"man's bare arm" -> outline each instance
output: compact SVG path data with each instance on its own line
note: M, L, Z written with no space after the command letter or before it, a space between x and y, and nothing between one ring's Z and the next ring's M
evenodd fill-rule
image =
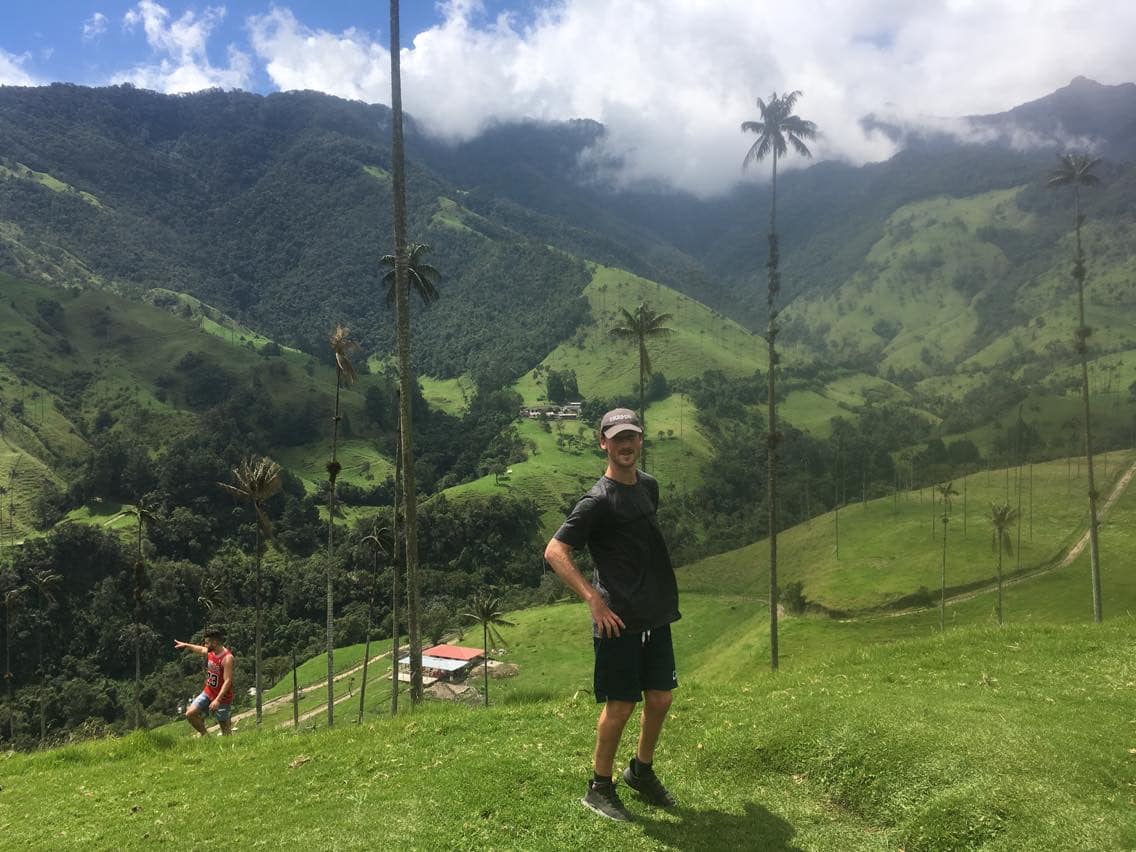
M175 639L174 644L175 649L185 649L201 655L208 655L208 648L205 646L201 646Z
M556 575L590 607L592 617L602 637L617 637L625 625L621 618L611 610L596 589L584 578L573 561L570 547L558 539L552 538L546 547L544 556Z

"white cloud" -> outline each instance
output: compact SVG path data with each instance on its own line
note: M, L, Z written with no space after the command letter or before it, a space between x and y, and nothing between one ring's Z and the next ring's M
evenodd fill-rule
M360 31L349 29L339 34L309 29L298 21L290 10L273 8L268 14L249 18L250 39L257 56L265 62L267 75L282 90L311 89L350 99L386 103L390 101L389 50Z
M998 112L1046 94L1082 74L1109 84L1132 79L1130 36L1136 29L1136 4L1108 0L1091 6L1075 0L1051 0L1041 9L1031 0L806 0L793 4L757 4L748 0L532 0L524 17L503 14L487 22L480 0L448 0L439 4L444 21L418 35L403 33L402 69L404 106L425 130L450 141L472 138L494 122L531 118L549 120L589 118L602 122L609 131L593 162L621 161L621 180L660 180L703 195L723 191L742 178L741 161L753 138L741 135L740 122L758 117L754 98L797 88L804 92L797 112L820 126L814 155L860 163L887 158L896 148L883 134L866 132L859 121L872 112L906 127L938 122L938 118ZM281 89L313 89L368 102L389 103L389 52L381 34L350 28L337 32L311 28L286 7L275 7L247 19L249 45L273 85ZM126 16L131 27L141 26L160 61L128 76L143 85L175 92L205 85L245 85L252 61L231 47L228 68L210 67L204 47L224 11L215 7L175 19L153 0L143 0ZM768 170L761 164L753 176L763 180ZM790 157L784 167L799 168L801 160Z
M28 54L14 55L0 49L0 85L32 86L41 84L25 71L22 66L29 58Z
M228 67L216 67L211 64L207 52L207 39L225 16L225 7L209 7L199 15L192 11L185 11L179 18L171 20L170 11L153 0L142 0L123 17L123 27L131 33L140 25L156 60L114 75L112 83L129 82L141 87L171 93L190 92L212 87L229 88L247 88L252 75L252 62L248 55L231 44L227 50Z
M83 25L82 36L84 40L95 40L106 32L108 24L108 19L106 15L101 12L95 12Z

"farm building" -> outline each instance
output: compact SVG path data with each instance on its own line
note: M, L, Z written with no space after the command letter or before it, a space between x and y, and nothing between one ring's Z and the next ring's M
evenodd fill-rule
M458 681L463 680L468 672L484 658L484 650L447 644L441 644L423 650L422 664L424 685L429 685L439 680ZM402 657L399 662L399 681L409 681L409 655Z

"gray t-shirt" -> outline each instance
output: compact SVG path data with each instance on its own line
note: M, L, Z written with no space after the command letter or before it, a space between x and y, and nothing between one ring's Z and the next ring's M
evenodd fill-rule
M622 619L628 632L639 632L663 626L679 619L677 583L667 547L658 526L656 515L659 501L659 485L654 477L639 470L636 485L626 485L603 476L576 505L554 537L573 548L588 546L596 566L592 582L610 608Z

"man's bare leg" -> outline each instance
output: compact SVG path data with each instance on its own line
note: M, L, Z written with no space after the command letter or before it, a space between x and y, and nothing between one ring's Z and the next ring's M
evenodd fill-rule
M186 712L186 719L200 736L206 736L207 734L204 720L196 707L191 707Z
M635 702L608 700L601 712L597 724L597 734L594 758L594 771L598 776L610 777L613 773L614 760L622 733L635 707Z
M636 756L640 763L652 763L655 750L665 719L672 702L672 692L668 690L646 690L644 694L644 702L641 717L641 727Z

